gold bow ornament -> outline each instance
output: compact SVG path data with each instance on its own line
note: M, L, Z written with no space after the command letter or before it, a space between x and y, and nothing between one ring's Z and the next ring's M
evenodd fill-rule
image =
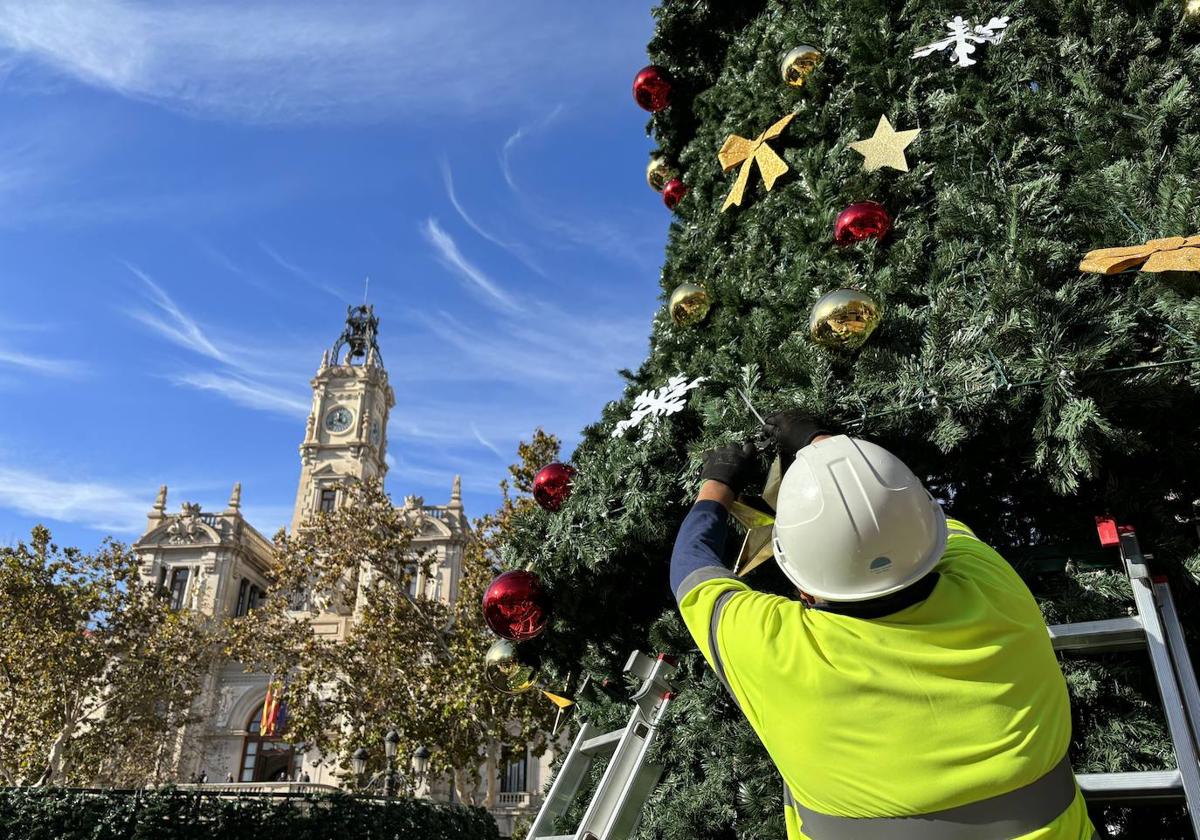
M1111 275L1137 268L1144 272L1189 271L1200 271L1200 234L1187 237L1174 237L1152 240L1138 246L1099 249L1087 253L1079 267L1079 271Z
M726 171L742 163L737 180L721 208L722 212L734 205L741 205L753 165L757 162L766 190L770 191L778 178L789 170L788 164L766 143L780 135L796 115L792 113L778 120L752 141L735 134L728 137L718 154L722 168Z

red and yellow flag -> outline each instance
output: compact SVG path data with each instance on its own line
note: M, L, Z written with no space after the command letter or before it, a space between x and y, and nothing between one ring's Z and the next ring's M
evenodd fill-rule
M268 689L265 699L261 718L260 733L264 736L275 736L282 729L281 722L281 713L283 705L282 696L282 684L278 681L273 681L268 684Z

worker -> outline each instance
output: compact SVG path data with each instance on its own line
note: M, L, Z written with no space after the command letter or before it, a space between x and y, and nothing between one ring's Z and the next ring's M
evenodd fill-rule
M799 591L799 600L756 592L722 564L729 506L762 468L752 445L726 445L706 453L698 498L679 531L671 562L671 582L685 623L701 651L755 731L783 778L787 835L796 840L1097 840L1067 757L1072 725L1066 685L1035 599L1010 565L962 523L948 517L906 465L874 443L830 433L799 413L781 413L766 419L785 468L779 491L773 538L775 561Z

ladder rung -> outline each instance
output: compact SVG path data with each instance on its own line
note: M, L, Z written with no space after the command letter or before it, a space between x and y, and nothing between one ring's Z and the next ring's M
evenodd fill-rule
M1055 625L1048 628L1054 649L1059 651L1080 650L1096 652L1137 649L1146 646L1145 630L1139 617L1125 617L1121 618Z
M624 729L618 729L586 740L581 745L580 752L585 755L590 756L603 755L614 751L625 731Z
M1077 774L1076 779L1086 799L1091 802L1145 801L1160 800L1182 800L1184 796L1181 776L1177 768L1173 770L1090 774Z

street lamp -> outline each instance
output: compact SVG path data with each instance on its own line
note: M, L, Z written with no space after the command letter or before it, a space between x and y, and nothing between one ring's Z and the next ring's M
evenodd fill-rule
M431 754L429 749L422 745L417 748L412 757L412 765L414 776L414 786L419 789L423 782L429 767ZM418 792L414 788L414 795Z
M416 775L422 778L427 771L430 761L431 753L429 749L424 746L420 746L413 754L413 768Z
M351 762L353 770L356 776L361 778L366 769L367 760L369 756L368 752L365 748L361 747L354 751L351 757Z
M387 798L395 795L396 779L394 759L401 737L395 729L390 729L384 736L384 742L387 770L385 778L385 786L384 793Z

